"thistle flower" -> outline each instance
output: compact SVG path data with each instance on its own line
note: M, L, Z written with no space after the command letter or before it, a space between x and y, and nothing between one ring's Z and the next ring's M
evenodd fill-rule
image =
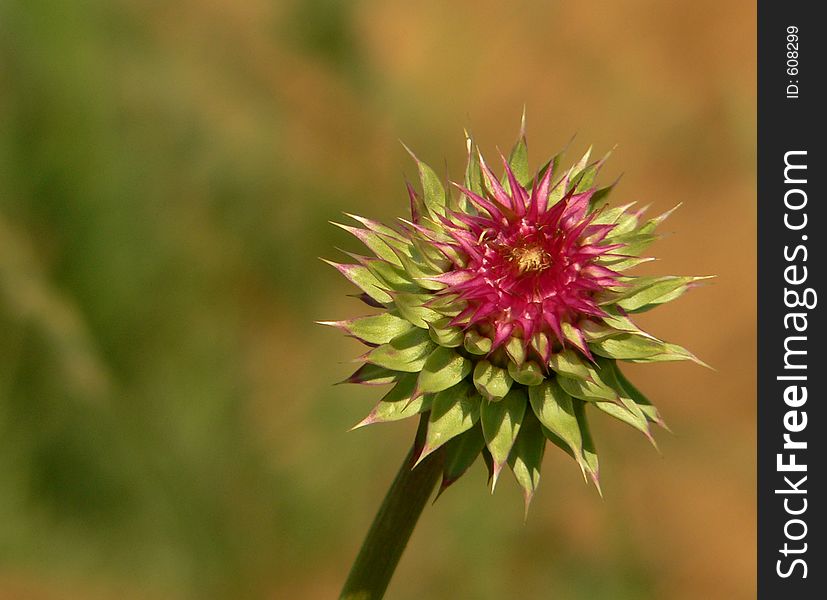
M618 362L643 363L680 360L700 361L684 348L663 341L639 329L631 316L676 299L704 277L632 276L626 270L648 260L639 256L657 237L655 229L671 212L647 220L632 204L611 208L605 203L612 186L597 188L593 182L606 158L590 163L590 150L571 168L561 171L559 154L533 175L528 171L526 139L522 131L498 179L468 135L465 180L446 191L435 171L415 157L421 182L421 195L408 183L411 217L392 228L353 214L354 225L335 224L354 235L371 251L372 256L351 255L355 263L332 265L361 290L360 298L380 313L345 321L325 321L371 347L360 359L364 364L345 381L370 385L391 384L392 388L357 427L422 415L424 438L415 448L415 465L440 448L445 452L440 493L458 479L481 454L488 465L492 492L503 468L509 466L524 491L526 510L538 485L543 454L547 440L569 454L600 490L598 458L586 415L602 412L636 428L654 444L650 424L665 425L660 413L622 373Z

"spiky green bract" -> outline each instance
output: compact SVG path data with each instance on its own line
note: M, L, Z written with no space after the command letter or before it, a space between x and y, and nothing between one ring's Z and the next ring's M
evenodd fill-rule
M658 237L655 230L670 212L648 220L631 205L611 207L605 202L613 186L597 187L594 180L607 157L590 163L590 151L568 170L560 170L561 155L555 156L534 175L529 171L525 138L522 132L508 159L503 158L504 174L497 178L470 138L466 138L468 163L464 179L447 190L434 171L415 157L422 186L421 195L408 185L411 216L393 228L353 214L354 225L338 225L361 241L373 255L351 255L355 263L330 263L360 289L360 298L379 313L350 320L325 322L370 346L361 366L346 382L394 386L358 426L424 414L428 426L418 460L443 447L445 455L441 492L459 478L481 453L488 465L492 490L506 464L513 472L529 504L537 487L545 445L548 440L574 458L586 478L600 487L597 454L588 428L587 411L605 413L635 428L653 441L650 424L665 425L658 411L621 372L619 362L700 361L684 348L661 340L639 329L631 316L678 298L705 277L637 277L627 271L646 260L640 254Z

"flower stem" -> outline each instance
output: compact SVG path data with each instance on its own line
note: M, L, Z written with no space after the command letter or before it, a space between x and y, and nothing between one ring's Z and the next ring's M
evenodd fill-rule
M400 468L369 530L342 590L339 600L381 600L414 528L442 472L443 453L439 450L428 456L413 469L412 465L419 452L418 442L415 443Z

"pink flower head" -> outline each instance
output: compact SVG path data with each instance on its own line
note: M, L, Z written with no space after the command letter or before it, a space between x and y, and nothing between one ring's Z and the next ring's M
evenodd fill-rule
M648 260L640 255L657 237L655 230L669 213L647 220L629 205L609 208L605 199L612 186L597 188L593 183L604 160L589 163L589 152L570 169L557 173L558 156L535 175L528 170L526 139L521 135L498 179L467 138L468 160L464 182L452 196L432 169L415 157L422 186L422 197L408 186L412 218L397 230L365 218L353 216L360 226L339 225L366 245L375 256L354 256L356 264L331 264L362 291L359 297L380 313L343 321L325 321L370 346L360 367L346 382L394 386L359 425L393 421L420 414L422 435L416 446L418 461L438 450L445 453L442 490L457 480L481 453L486 460L493 487L505 465L511 468L529 503L537 486L546 440L568 452L596 485L599 469L586 411L604 413L634 427L652 440L650 424L664 425L659 412L623 374L620 362L645 363L698 359L683 347L660 340L636 327L633 315L673 301L705 277L633 276L626 271Z
M553 345L561 347L571 344L591 358L585 339L577 326L581 319L606 315L594 299L596 293L618 285L621 274L597 263L596 259L623 246L604 241L616 224L593 224L598 212L589 212L590 202L595 192L595 187L578 193L575 186L550 203L552 168L547 169L542 178L528 189L518 182L508 162L504 161L508 187L503 186L482 161L483 172L489 192L479 195L462 186L456 186L479 212L475 217L455 211L442 220L445 233L452 238L461 259L455 261L455 269L436 279L448 286L440 293L466 301L467 307L450 322L465 328L476 326L494 333L492 350L498 349L510 336L521 337L525 348L535 336L545 336L550 343L544 345L547 361ZM563 331L563 323L571 326L568 340Z

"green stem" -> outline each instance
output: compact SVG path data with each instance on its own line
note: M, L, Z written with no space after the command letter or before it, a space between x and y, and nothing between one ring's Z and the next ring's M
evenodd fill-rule
M402 464L369 530L342 590L339 600L379 600L383 597L392 576L422 511L430 496L442 472L443 453L438 451L428 456L415 468L411 468L414 457L419 453L416 442Z

